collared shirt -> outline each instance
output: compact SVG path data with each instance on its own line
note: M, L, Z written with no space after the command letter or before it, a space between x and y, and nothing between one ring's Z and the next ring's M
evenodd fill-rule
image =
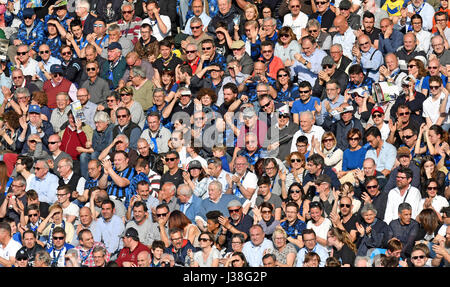
M27 190L34 189L38 194L39 200L42 202L46 202L51 205L57 200L56 193L57 187L59 186L58 182L59 180L57 176L48 172L43 179L37 177L33 177L31 181Z
M416 188L410 185L407 190L402 196L398 187L395 188L389 191L384 219L384 221L388 224L393 220L398 219L398 207L401 203L406 202L410 204L412 208L412 218L416 218L419 212L419 206L422 198L419 190Z
M86 122L94 131L96 128L94 120L94 116L97 110L97 104L95 104L90 101L89 101L83 106L82 110L86 119Z
M223 169L217 178L216 178L212 176L208 177L206 188L207 189L206 194L208 194L208 190L209 184L213 181L217 180L218 181L222 184L222 193L225 193L228 188L228 183L226 179L226 175L232 176L233 175L228 172L227 172L224 170ZM209 196L209 195L205 197L208 198Z
M89 101L95 104L101 104L105 105L107 96L109 96L110 92L109 86L107 82L102 78L98 77L97 76L93 83L90 78L83 82L81 86L82 88L86 88L91 96L90 100Z
M340 113L336 111L332 111L331 115L325 107L325 102L328 102L331 109L332 110L333 110L340 106L344 101L344 96L342 95L338 95L337 98L336 102L334 103L328 98L324 99L322 103L322 109L320 114L316 115L316 121L318 125L322 125L326 117L331 117L332 123L336 122L336 121L340 120Z
M364 72L366 74L375 81L378 81L380 76L379 71L380 66L382 65L384 61L382 53L378 50L377 50L373 47L372 47L366 52L362 52L360 62ZM356 63L356 57L353 61L353 63Z
M28 62L25 64L20 64L20 68L22 71L24 76L31 76L36 75L39 68L38 62L32 58L29 58Z
M318 254L320 258L319 267L324 267L326 262L326 259L329 257L328 250L324 247L317 243L316 242L316 246L310 251L308 251L306 247L303 248L298 251L297 256L297 267L303 267L305 255L310 252L314 252Z
M102 217L97 220L97 230L101 237L101 242L105 244L107 250L112 254L119 251L122 247L123 243L120 239L121 239L121 235L125 229L124 223L120 217L114 214L108 223L103 217Z
M58 59L52 56L51 55L49 59L47 62L41 61L43 63L45 71L49 72L50 74L50 67L55 64L61 64L61 61ZM37 68L36 73L41 81L46 82L44 81L48 80L45 76L45 75L40 69L38 64Z
M247 260L250 267L260 267L263 265L262 260L263 255L265 250L274 248L272 241L271 241L266 238L265 237L263 241L260 245L256 246L255 246L252 241L249 241L244 244L242 251L244 254Z
M211 20L211 17L206 14L204 10L201 15L197 16L202 20L203 27L204 25L204 29L206 32L208 24ZM183 32L183 33L188 35L192 35L192 31L190 27L191 20L195 17L193 16L187 20L185 28Z
M69 112L71 108L69 104L64 110L62 113L58 108L53 109L50 120L50 122L52 125L55 133L59 133L61 126L68 121L68 112Z
M296 60L294 62L290 69L291 73L291 81L294 77L297 74L299 82L306 81L310 82L311 86L314 86L316 80L319 72L323 69L321 65L323 58L327 55L326 52L318 48L316 48L314 52L309 56L302 52L301 55L306 61L310 62L311 66L311 70L304 65Z
M80 177L77 184L76 190L81 196L84 192L84 189L86 181L84 177ZM70 175L66 178L62 178L65 184L68 184L74 174L73 170Z
M322 138L323 133L325 132L323 128L319 126L315 125L313 125L310 131L311 132L306 133L303 131L301 129L294 134L293 137L291 145L291 152L293 152L297 151L297 147L296 144L297 138L303 135L307 137L308 138L308 142L311 143L312 139L313 135L314 137L314 138L320 141ZM308 147L308 151L312 150L311 149L311 144Z
M382 171L386 169L388 170L392 170L394 164L396 159L397 151L395 147L393 145L386 142L383 142L379 155L377 155L377 151L372 147L367 151L365 158L372 158L375 162L377 167L376 170L381 172Z
M70 86L68 93L72 101L76 101L78 100L76 95L78 90L73 82ZM62 82L62 81L59 83L55 83L52 78L50 81L52 87L56 87L60 85Z
M95 267L95 265L93 255L93 251L94 247L99 246L105 247L105 245L101 242L94 242L94 243L92 248L87 250L85 249L80 245L76 246L75 248L78 252L78 261L81 265L89 267ZM105 259L107 263L110 259L110 254L107 250L105 256Z
M343 54L351 60L353 60L352 48L356 40L356 37L354 33L354 30L349 27L342 36L340 33L335 34L333 38L333 44L341 44L343 49Z

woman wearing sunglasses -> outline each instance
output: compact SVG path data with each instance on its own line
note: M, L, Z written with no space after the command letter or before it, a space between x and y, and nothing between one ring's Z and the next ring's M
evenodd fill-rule
M291 27L284 26L280 30L278 39L275 45L275 50L274 55L280 58L286 66L291 66L294 62L295 59L294 56L301 48L297 40L298 40Z
M290 72L289 68L280 68L277 73L276 86L277 96L275 101L283 103L290 106L291 108L294 101L299 98L299 90L298 85L292 82L290 78Z
M145 123L146 118L143 112L143 109L140 103L139 103L133 99L134 90L130 87L124 87L119 90L120 99L119 106L120 107L126 107L130 111L131 117L131 121L137 124L142 129Z
M305 222L310 219L309 214L309 212L310 200L305 197L307 197L305 192L303 188L300 183L294 182L290 187L288 193L288 201L290 201L294 202L299 206L298 219L303 221Z
M412 267L431 267L431 259L429 255L430 251L428 247L425 244L421 243L416 245L415 245L411 254L411 259Z
M423 198L429 196L428 187L429 189L430 180L433 180L437 185L437 190L433 193L443 196L445 191L446 181L446 174L442 171L437 169L434 157L430 155L427 155L422 158L420 165L420 171L421 193Z
M322 135L321 144L318 140L314 139L312 143L312 153L316 153L320 155L324 158L324 162L326 166L330 167L336 172L342 171L343 151L337 147L337 141L335 136L333 132L326 132Z
M419 211L429 208L434 210L440 222L443 222L443 219L441 213L442 208L449 206L449 202L444 196L438 195L439 184L435 177L430 179L427 179L422 190L426 190L426 196L422 198L421 202L419 204Z
M429 128L424 124L422 124L419 132L418 139L416 143L415 150L416 154L419 155L428 154L433 156L437 167L439 168L443 166L450 170L450 148L448 142L448 133L439 125L433 125ZM425 147L421 147L422 137L423 133L425 135L424 138L426 143Z
M286 162L289 168L289 171L286 176L286 187L289 191L291 184L296 183L302 184L304 176L306 174L306 170L305 167L306 163L305 156L301 154L298 152L293 152L286 158ZM286 200L288 198L288 194L284 192L282 192L282 199Z
M190 258L190 267L218 267L219 263L220 253L214 245L214 236L209 232L201 232L198 240L200 245L201 250L194 253L191 249L188 250L188 255Z
M339 180L340 178L341 183L348 182L355 183L355 178L353 175L353 173L362 168L366 153L369 145L363 146L361 144L362 134L360 130L353 127L347 134L348 147L343 153L343 158L342 171L337 173Z

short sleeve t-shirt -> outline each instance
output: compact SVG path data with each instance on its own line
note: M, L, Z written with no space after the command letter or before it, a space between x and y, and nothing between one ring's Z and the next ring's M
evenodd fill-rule
M352 268L353 267L355 258L356 256L354 252L345 244L344 244L342 248L339 251L334 248L336 247L333 247L333 257L337 259L341 262L341 265L349 264Z
M219 259L220 257L220 252L213 246L212 250L211 250L209 255L205 262L203 259L203 252L201 251L194 253L194 261L198 263L199 265L199 267L211 267L214 259Z
M281 207L282 202L280 196L276 195L277 194L272 194L270 198L267 202L273 205L274 207L274 209L278 208L282 208ZM255 201L256 206L258 206L264 202L263 196L259 195L258 196L256 199L256 203Z
M310 101L307 103L306 104L299 100L294 101L291 111L292 114L298 114L305 111L315 111L315 103L319 104L320 105L321 103L320 99L316 97L311 97Z
M9 260L11 256L12 257L15 257L17 252L22 246L21 244L11 238L7 245L6 246L0 245L0 257L6 260Z
M317 226L311 221L310 220L307 224L307 228L309 229L313 229L316 234L316 236L326 239L327 238L327 234L329 230L332 225L331 221L327 218L325 218L321 225Z

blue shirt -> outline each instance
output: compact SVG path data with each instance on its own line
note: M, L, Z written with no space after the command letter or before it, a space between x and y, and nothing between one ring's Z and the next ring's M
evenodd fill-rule
M36 176L31 179L30 184L28 190L32 189L36 191L41 202L46 202L51 205L57 200L56 193L58 185L59 186L58 182L59 180L57 176L48 172L44 178L40 179Z
M389 53L395 53L399 47L403 45L403 38L404 34L395 29L394 29L391 35L388 39L385 39L383 33L380 33L379 38L379 45L378 49L380 50L383 55L385 55Z
M359 149L360 150L352 151L350 149L346 149L343 154L343 159L342 170L344 171L348 171L356 169L360 169L363 167L363 163L366 155L367 149L371 146L367 144Z
M43 63L44 67L45 70L50 73L50 67L55 64L61 65L61 60L58 59L52 56L51 55L49 59L47 62L41 61ZM36 70L38 76L40 80L44 82L47 80L48 80L45 76L45 75L38 67Z
M287 102L294 101L299 98L299 90L298 85L294 84L291 87L284 91L281 91L281 90L277 92L277 96L275 100L277 102Z
M280 226L284 229L288 236L289 237L296 239L301 235L303 231L306 227L306 225L304 221L297 219L296 220L293 225L289 225L289 223L287 220L281 223Z
M119 251L122 248L121 235L125 229L125 225L120 217L116 215L113 215L109 222L105 221L103 217L99 218L97 221L96 230L99 234L101 239L100 241L105 244L107 250L112 254Z
M316 244L316 245L312 250L308 251L306 247L303 248L298 251L297 256L297 267L303 267L303 262L306 254L310 252L314 252L318 254L320 258L319 267L324 267L326 262L326 260L329 256L328 254L328 250L324 247L317 243Z
M371 47L368 52L362 52L360 62L363 69L364 74L371 78L375 81L377 82L378 81L380 76L379 71L380 66L384 63L383 55L380 51L375 49L376 48ZM353 61L353 63L356 63L356 56Z
M321 103L320 99L316 97L312 97L312 95L310 99L307 103L303 103L300 99L295 101L294 102L292 106L291 113L294 114L300 114L301 112L308 111L315 111L315 102L316 104L316 101L319 106Z
M340 120L340 113L337 112L330 114L325 107L325 102L329 102L330 107L332 110L335 109L341 105L344 101L344 96L342 95L338 95L338 99L335 103L331 102L328 98L324 99L322 103L322 109L320 114L316 114L316 124L320 126L322 125L327 117L329 117L332 123L336 122L336 121Z
M316 49L310 56L308 56L302 52L301 56L311 64L311 69L309 69L304 65L296 60L294 62L290 69L291 73L291 81L294 77L296 74L299 82L306 81L310 82L311 86L314 86L316 80L319 72L323 69L321 65L323 58L327 55L326 52L320 49Z
M380 153L377 157L377 151L372 147L369 148L367 152L365 158L370 158L374 159L375 162L377 167L376 170L382 172L384 169L391 170L394 164L396 159L397 151L395 147L393 145L386 142L383 142L383 144L381 148Z

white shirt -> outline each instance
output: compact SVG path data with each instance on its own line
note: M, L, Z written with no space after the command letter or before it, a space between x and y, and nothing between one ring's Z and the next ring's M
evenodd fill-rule
M441 94L438 100L434 100L431 94L427 98L423 103L423 112L422 116L431 120L433 124L435 124L439 118L440 114L439 111L441 99L442 101L445 97L445 95L442 91ZM448 122L444 119L444 123Z
M247 260L250 267L261 267L263 263L262 262L262 258L265 250L268 249L274 249L273 245L272 241L271 241L266 238L265 237L263 241L259 246L255 246L251 241L246 242L243 247L242 251L244 254Z
M21 244L11 238L7 245L6 246L0 245L0 257L6 260L10 260L11 256L15 258L17 252L22 246ZM0 265L0 266L4 267L1 265Z
M388 224L393 220L398 219L398 207L401 203L406 202L410 204L412 208L412 218L415 219L419 212L419 208L421 200L421 196L420 191L416 188L410 185L408 189L409 189L409 194L407 190L403 195L401 195L398 187L395 188L389 191L388 198L386 205L386 209L384 219L384 221ZM406 196L406 201L405 199Z
M162 34L157 23L156 19L154 20L147 18L143 20L141 26L145 23L149 24L152 28L152 36L153 36L159 41L163 40L166 36L170 36L171 34L171 18L165 15L160 15L160 17L167 29L167 33L166 34Z
M22 64L20 64L20 68L22 71L24 76L30 76L37 75L37 70L39 70L39 66L37 61L31 58L29 58L28 63L24 65Z
M342 35L338 33L333 37L333 44L341 44L343 49L343 54L349 58L351 60L353 60L352 48L356 40L356 37L353 30L349 27L344 34L345 35Z
M296 19L294 21L292 14L293 13L289 13L284 16L283 24L283 28L285 26L291 27L298 40L299 39L301 39L301 32L302 28L305 28L308 21L308 16L304 13L300 11L300 12Z
M297 151L297 149L296 142L298 137L302 136L302 135L307 137L308 139L308 149L306 150L310 151L311 149L312 136L313 137L320 142L325 131L322 127L315 125L313 125L309 133L304 133L301 129L294 134L293 137L291 145L291 149L290 151L291 153Z
M449 205L449 203L445 197L438 195L436 195L432 200L431 206L438 212L440 212L443 207L448 207ZM420 213L424 208L425 198L423 198L420 202L418 212Z
M317 226L311 221L313 220L308 221L307 226L308 229L313 229L316 234L316 236L321 238L323 239L327 239L327 234L329 230L332 225L331 221L327 218L325 218L321 225Z
M423 51L428 54L429 50L430 50L430 46L432 34L431 33L427 31L421 30L416 35L416 37L418 41L418 45L416 49L418 51Z
M84 191L85 181L86 183L86 181L84 177L80 177L77 184L76 191L80 194L78 195L83 195ZM68 183L74 174L73 172L67 177L69 178L65 179L63 178L64 183L67 184L69 184Z

